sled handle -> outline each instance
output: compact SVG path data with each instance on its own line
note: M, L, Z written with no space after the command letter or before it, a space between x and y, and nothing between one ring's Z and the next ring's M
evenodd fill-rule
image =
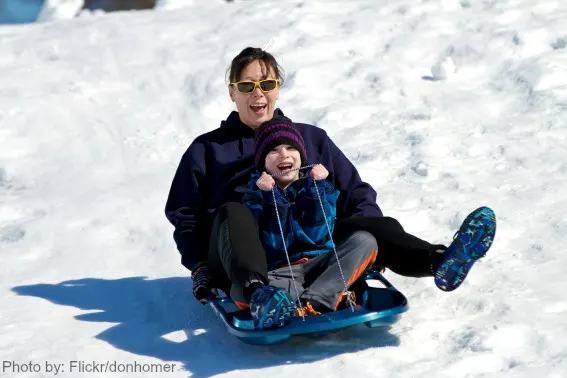
M233 300L229 297L219 297L212 295L211 294L208 298L207 304L209 304L212 309L217 313L221 315L226 314L226 311L222 305L224 303L232 301Z
M381 274L380 270L376 269L372 269L371 271L366 274L365 279L368 280L379 280L380 282L386 286L386 288L390 289L394 288L395 289L393 285Z

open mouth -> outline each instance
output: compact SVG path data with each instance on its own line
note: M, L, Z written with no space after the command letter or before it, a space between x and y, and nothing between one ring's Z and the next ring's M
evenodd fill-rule
M250 109L255 113L261 113L266 109L267 105L268 104L252 104L254 105L250 105Z
M280 171L284 172L283 171L291 170L293 168L293 164L291 163L284 163L277 165L277 167Z

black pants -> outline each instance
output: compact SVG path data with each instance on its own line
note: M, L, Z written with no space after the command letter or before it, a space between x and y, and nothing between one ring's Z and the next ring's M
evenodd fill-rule
M243 204L230 202L221 206L212 228L208 259L209 266L212 273L214 286L228 293L237 302L248 302L245 288L252 282L261 282L265 284L269 283L266 255L260 240L258 227L252 214ZM375 237L378 245L378 253L375 266L385 267L403 276L418 277L432 276L432 272L438 263L441 255L435 251L446 249L444 245L433 245L405 232L403 228L397 220L387 217L353 217L338 221L335 226L334 240L337 245L356 231L367 231Z
M336 221L334 239L336 243L356 231L366 231L372 234L376 239L379 252L374 265L387 268L398 274L409 277L423 277L432 276L435 269L440 261L441 255L440 251L444 251L447 247L443 245L433 245L406 232L396 219L389 217L352 217Z
M235 302L248 303L248 298L244 294L246 286L253 282L259 281L268 284L268 275L266 254L260 240L258 226L251 212L242 204L235 202L228 202L220 207L212 227L208 257L208 262L211 272L214 286L229 294Z

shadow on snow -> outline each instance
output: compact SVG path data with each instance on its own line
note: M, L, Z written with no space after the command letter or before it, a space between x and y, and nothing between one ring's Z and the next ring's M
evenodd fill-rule
M117 323L96 336L97 339L105 341L118 348L134 354L148 356L167 361L178 361L184 363L184 368L197 377L202 377L229 372L234 370L255 369L292 363L307 363L328 358L345 353L353 353L367 348L399 345L398 337L383 330L374 330L362 325L343 330L323 337L296 337L284 344L269 346L253 346L242 343L227 332L222 323L208 306L202 306L193 299L190 292L191 279L178 277L149 280L142 276L110 280L93 278L65 281L58 284L39 284L15 287L13 291L20 295L42 298L56 304L74 307L92 312L75 316L79 321ZM165 335L179 331L183 337L172 340Z

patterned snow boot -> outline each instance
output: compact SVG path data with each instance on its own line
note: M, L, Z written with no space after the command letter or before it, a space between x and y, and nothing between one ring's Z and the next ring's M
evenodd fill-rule
M435 284L443 291L452 291L459 287L462 283L475 262L486 255L494 239L496 227L496 221L494 212L489 207L480 207L468 215L455 235L454 239L448 249L444 252L439 265L434 273Z
M263 285L254 291L250 300L250 310L254 323L255 329L267 329L285 326L289 321L290 317L295 313L296 308L293 299L288 292L283 289L272 286Z

